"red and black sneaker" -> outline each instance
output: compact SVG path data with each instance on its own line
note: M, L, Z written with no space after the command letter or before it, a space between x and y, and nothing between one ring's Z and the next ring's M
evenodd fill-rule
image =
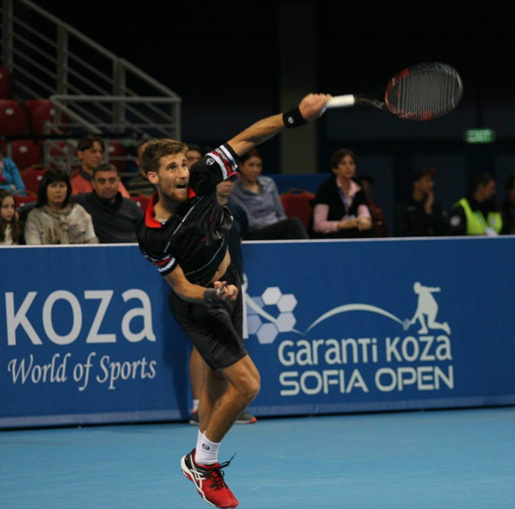
M220 508L236 508L239 503L232 492L224 481L224 474L221 470L228 466L232 459L221 464L217 463L210 465L199 465L194 461L195 449L181 459L181 467L184 475L195 484L198 492L203 499L210 504Z

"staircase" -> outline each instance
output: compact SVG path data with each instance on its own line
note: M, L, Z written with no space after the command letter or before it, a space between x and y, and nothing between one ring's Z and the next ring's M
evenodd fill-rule
M101 135L112 143L130 148L147 139L161 137L180 139L181 109L181 97L126 60L120 58L85 35L29 0L2 0L0 15L2 30L0 53L0 67L6 67L13 76L13 98L22 103L29 99L47 98L54 107L53 118L45 122L44 131L36 136L43 145L43 165L70 168L75 164L74 147L77 139L91 133ZM133 158L128 150L127 160Z

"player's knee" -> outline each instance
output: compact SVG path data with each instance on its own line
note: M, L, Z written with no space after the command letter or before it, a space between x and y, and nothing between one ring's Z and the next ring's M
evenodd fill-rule
M259 374L248 375L245 379L241 381L237 388L241 395L244 400L249 403L256 397L259 392L260 388L260 378Z

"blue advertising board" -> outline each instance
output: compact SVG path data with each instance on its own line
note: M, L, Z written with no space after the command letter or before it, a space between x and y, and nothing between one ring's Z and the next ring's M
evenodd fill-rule
M262 389L250 409L259 416L374 411L515 404L515 237L434 239L245 243L243 247L246 278L247 347L261 373ZM95 246L7 247L0 250L2 269L0 296L0 428L95 423L186 420L191 398L187 368L191 344L171 315L167 305L168 286L135 245L99 245Z

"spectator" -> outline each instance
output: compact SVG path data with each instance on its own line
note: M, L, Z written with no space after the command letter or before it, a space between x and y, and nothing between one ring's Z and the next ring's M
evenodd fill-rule
M100 243L137 243L136 226L143 217L143 213L140 207L135 201L123 197L119 191L120 176L117 167L108 163L104 163L95 168L92 181L93 191L89 193L82 193L74 197L76 202L83 206L86 211L91 215L95 232Z
M359 180L369 204L369 209L371 214L372 226L372 231L375 237L387 237L389 236L386 218L384 212L374 201L371 196L371 190L374 184L374 178L364 175L359 177Z
M186 153L186 157L187 163L190 168L202 158L205 152L202 149L199 145L191 143L192 144L188 143L188 149Z
M11 158L4 158L0 153L0 190L7 190L13 193L25 196L25 192L26 188L16 163Z
M309 239L304 227L298 218L287 218L281 202L277 187L272 178L261 175L263 165L261 156L257 149L253 148L239 159L239 171L241 178L235 182L234 188L229 198L229 203L237 203L245 210L249 221L249 232L244 238L249 240Z
M493 198L496 192L496 183L492 176L486 171L475 176L473 181L471 190L468 195L460 200L453 206L450 218L451 235L478 235L495 236L499 234L502 228L502 218L496 207Z
M220 204L228 207L233 217L233 223L228 235L228 247L231 258L231 263L237 270L242 282L243 280L243 263L241 249L241 240L248 230L248 219L245 210L235 202L229 203L229 196L234 186L234 180L224 180L217 185L217 197ZM199 425L198 406L201 389L203 381L202 370L202 365L203 361L197 349L193 346L190 357L189 366L190 378L192 389L192 409L189 423ZM202 158L203 155L199 146L197 145L188 144L188 150L186 153L186 159L189 167ZM257 421L256 417L244 410L240 414L235 423L242 424L249 424ZM198 159L195 157L199 155Z
M221 182L217 185L217 197L220 204L227 206L230 210L233 217L233 224L228 235L229 250L231 257L231 262L237 270L242 282L244 273L243 270L243 261L241 247L241 241L247 234L249 227L249 222L245 210L236 202L230 202L229 199L235 184L234 180L228 179Z
M0 245L15 245L20 244L22 229L18 219L18 216L16 212L16 207L15 198L11 192L7 190L0 190Z
M333 152L331 159L331 167L333 175L320 186L313 201L313 210L312 227L309 234L314 238L345 238L366 237L370 236L372 224L369 206L364 190L355 179L357 164L357 158L353 151L343 148Z
M515 173L505 179L504 183L504 187L506 195L505 200L502 205L501 211L503 224L501 234L515 234Z
M412 176L412 192L409 200L405 203L398 205L396 212L396 235L402 237L437 236L447 235L449 233L448 226L448 220L446 212L439 204L435 202L434 187L434 181L432 176L436 173L436 169L424 169L415 171Z
M138 174L130 180L127 185L129 193L132 195L140 195L150 197L153 195L156 189L154 185L148 180L144 171L141 167L141 156L148 142L148 141L142 143L138 146L136 163L138 167Z
M25 226L25 242L30 245L53 244L76 244L99 243L95 234L91 217L81 205L70 201L72 190L68 172L57 169L50 169L44 174L38 190L38 197L36 205L28 214Z
M93 172L96 167L102 163L105 149L103 139L96 135L87 135L79 140L76 149L76 155L82 164L78 174L73 177L71 181L73 195L81 193L90 193L93 189L92 184ZM130 198L130 195L120 179L119 190L123 197Z

